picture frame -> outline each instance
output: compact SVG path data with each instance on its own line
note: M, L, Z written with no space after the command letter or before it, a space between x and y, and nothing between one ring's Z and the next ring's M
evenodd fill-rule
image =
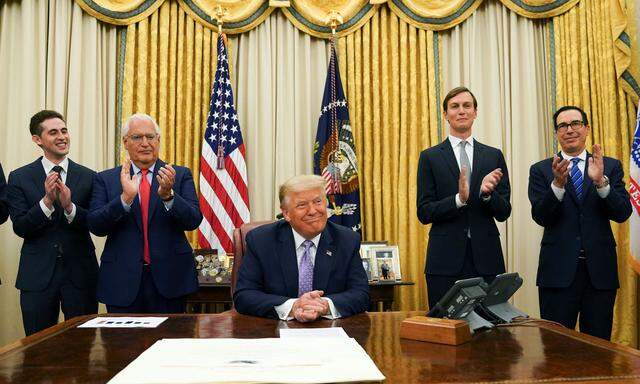
M377 281L384 282L401 281L402 279L401 268L399 258L399 247L396 245L388 245L390 246L373 247L369 249L369 255L370 265L372 269L372 275L377 276Z
M362 241L360 248L360 255L362 262L364 268L367 275L368 281L373 282L378 280L377 270L371 261L369 250L379 247L384 247L388 245L388 241Z

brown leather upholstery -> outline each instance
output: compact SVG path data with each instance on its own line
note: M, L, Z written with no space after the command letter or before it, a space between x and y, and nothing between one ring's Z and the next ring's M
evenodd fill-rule
M260 226L274 222L272 220L268 220L266 221L259 221L242 224L239 228L234 229L233 234L234 261L233 265L231 281L231 294L232 298L235 290L238 272L241 265L246 245L245 238L247 233L253 229Z

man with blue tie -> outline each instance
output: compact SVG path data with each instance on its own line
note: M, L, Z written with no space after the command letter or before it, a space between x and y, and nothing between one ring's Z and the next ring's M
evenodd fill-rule
M235 308L239 313L284 320L313 321L322 317L332 319L349 316L366 311L369 305L368 280L359 255L360 236L350 229L327 221L327 201L325 193L326 181L319 175L302 175L291 178L280 187L279 194L281 210L285 219L253 229L246 236L246 248L233 297Z
M27 336L56 324L61 307L66 319L81 315L97 313L98 306L95 293L98 267L94 248L87 225L86 218L92 191L92 183L95 172L72 161L68 157L70 146L70 135L63 116L56 111L44 110L33 115L30 122L31 140L42 149L44 155L31 163L9 173L6 198L15 233L24 239L21 251L16 286L20 291L20 304L25 332Z
M198 285L192 249L184 232L197 228L202 220L192 175L189 168L167 164L158 158L160 143L160 130L154 119L145 114L134 114L125 123L122 130L123 145L128 155L121 166L99 173L94 180L94 188L88 219L90 231L99 236L108 236L101 258L97 295L99 300L107 305L107 310L112 313L184 313L186 295L197 290Z
M529 180L529 196L534 221L545 228L541 243L537 280L541 318L558 322L571 329L575 328L579 316L581 332L609 340L611 333L614 305L618 286L616 244L610 225L610 220L621 223L628 219L632 211L630 200L623 181L623 170L620 161L603 155L601 145L593 144L593 154L586 151L586 139L590 132L586 113L576 106L564 106L556 111L553 117L556 137L561 149L560 153L531 166Z

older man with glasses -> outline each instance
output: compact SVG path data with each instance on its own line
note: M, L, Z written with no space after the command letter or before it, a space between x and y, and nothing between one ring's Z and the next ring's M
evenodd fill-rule
M564 106L555 113L553 119L557 141L561 148L560 153L530 166L529 195L534 221L544 228L540 251L537 284L539 288L540 313L542 318L555 321L574 329L579 316L581 332L605 339L610 339L616 291L619 286L617 271L616 243L610 225L610 219L619 223L626 221L631 213L631 204L623 180L623 170L620 161L604 156L600 145L594 143L591 154L586 149L586 139L590 132L586 113L576 106Z
M102 254L97 295L99 301L105 303L110 313L184 313L186 295L197 290L197 279L192 249L184 233L198 227L202 219L192 174L188 168L167 164L158 158L160 143L160 130L153 118L144 114L135 114L126 121L122 131L123 145L128 155L121 166L100 173L95 177L88 221L91 232L99 236L107 236L105 248Z

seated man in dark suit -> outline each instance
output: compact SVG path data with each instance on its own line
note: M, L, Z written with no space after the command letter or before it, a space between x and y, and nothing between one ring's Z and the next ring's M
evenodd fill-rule
M302 322L313 321L321 317L330 318L346 317L366 311L369 304L368 281L359 255L360 237L350 229L327 221L327 200L325 194L325 181L322 177L314 175L295 176L280 187L279 198L284 219L252 230L246 237L246 249L233 298L236 310L244 314L286 320L295 319Z
M89 228L95 235L108 237L101 258L97 295L99 300L106 304L109 313L179 313L185 310L185 296L198 288L195 264L191 247L184 232L198 227L202 219L192 174L188 168L167 164L158 158L160 145L160 130L153 118L144 114L135 114L126 121L122 131L123 145L129 156L121 166L101 172L94 178L94 189L88 217Z
M20 304L26 336L57 324L60 307L66 319L81 315L97 313L98 306L95 293L98 267L94 247L88 230L86 218L92 191L93 171L68 159L70 144L70 135L63 116L56 111L44 110L35 114L30 120L30 130L32 141L41 148L44 156L10 173L6 190L6 198L15 233L24 239L21 251L16 286L20 291Z

